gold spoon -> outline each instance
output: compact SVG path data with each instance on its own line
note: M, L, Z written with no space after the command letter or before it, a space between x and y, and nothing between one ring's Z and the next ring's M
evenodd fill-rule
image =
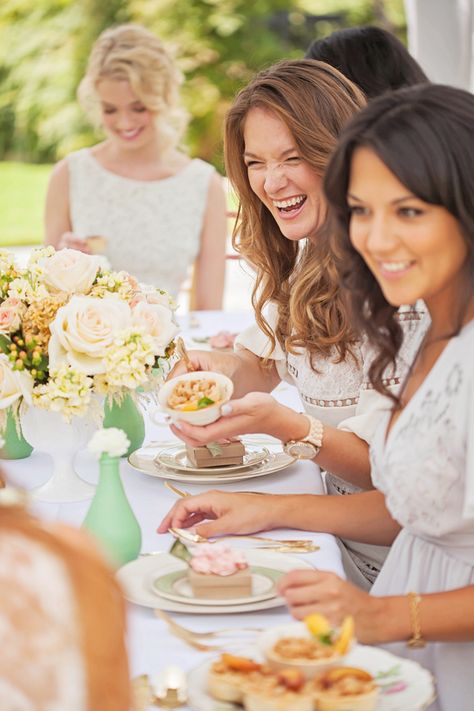
M178 353L180 357L184 362L187 372L191 372L195 371L194 365L192 363L190 359L185 345L182 337L178 337L176 341L176 348Z

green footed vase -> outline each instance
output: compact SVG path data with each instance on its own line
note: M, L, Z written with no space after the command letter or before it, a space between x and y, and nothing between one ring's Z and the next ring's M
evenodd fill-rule
M6 420L5 429L2 435L5 441L4 445L0 450L0 458L5 459L19 459L26 458L31 455L33 448L24 438L22 432L18 432L12 407L8 407L6 411Z
M83 523L83 527L90 531L98 541L107 559L113 567L117 568L138 557L141 547L141 529L126 496L120 475L119 458L103 454L99 460L100 473L99 480L93 500Z
M116 427L123 430L130 441L130 447L123 456L128 457L131 453L140 448L143 443L145 436L145 429L144 418L132 397L127 393L120 404L113 402L110 404L105 400L103 428Z

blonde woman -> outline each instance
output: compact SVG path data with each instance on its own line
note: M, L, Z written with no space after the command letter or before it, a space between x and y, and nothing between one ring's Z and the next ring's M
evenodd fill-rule
M182 80L181 74L157 37L143 27L129 24L103 31L93 47L85 76L78 89L78 98L87 114L106 133L106 140L94 146L74 152L57 164L51 177L46 201L45 224L46 242L58 248L67 247L88 251L94 248L90 237L103 237L101 248L114 269L126 269L142 281L156 284L176 296L190 265L195 264L195 309L219 309L222 304L225 262L226 215L225 196L221 179L212 166L199 159L192 160L179 148L188 117L180 105L179 90Z
M237 97L229 112L225 128L225 152L227 172L241 202L235 240L242 255L256 267L257 277L253 300L257 325L239 336L236 354L190 353L196 368L221 370L234 379L236 397L216 424L195 428L183 422L176 434L193 445L250 432L263 432L280 438L295 455L313 458L326 472L328 494L347 494L371 487L368 446L384 400L365 384L370 355L351 325L336 270L336 257L330 244L321 179L342 127L365 104L361 92L337 70L319 61L284 61L260 73ZM221 493L207 494L181 501L159 527L163 532L170 525L189 525L206 517L219 519L203 525L203 535L252 531L279 526L274 500ZM343 550L347 574L362 587L368 587L375 579L386 554L385 548L348 542ZM336 524L344 515L344 502L332 497L315 497L322 516L300 517L303 526L344 535L343 529ZM278 404L268 393L282 378L297 386L306 414L300 414ZM419 312L409 309L400 317L409 331L419 331ZM397 387L399 372L389 372L384 380L388 386ZM417 333L408 338L407 348L416 348ZM398 363L403 370L403 353Z

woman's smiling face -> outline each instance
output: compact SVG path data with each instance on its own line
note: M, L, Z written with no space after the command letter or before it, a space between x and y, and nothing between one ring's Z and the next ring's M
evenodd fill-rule
M286 124L273 113L261 108L252 108L247 115L244 124L244 158L251 188L275 219L283 235L290 240L296 241L305 238L314 238L326 215L326 207L322 191L322 179L301 155L294 139Z
M127 80L103 79L97 84L97 93L101 102L102 124L110 138L119 142L121 146L131 148L142 147L156 138L156 133L154 121L154 115L143 103L135 93Z
M378 281L387 301L393 305L413 304L421 298L425 301L433 315L441 307L443 313L455 310L462 287L461 272L467 256L467 245L456 218L442 206L426 203L411 193L386 166L371 149L360 147L355 150L352 160L347 200L351 211L350 238L355 249L360 253Z

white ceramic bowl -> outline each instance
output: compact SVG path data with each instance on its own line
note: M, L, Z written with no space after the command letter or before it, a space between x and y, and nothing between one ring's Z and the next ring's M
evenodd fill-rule
M279 639L297 637L312 638L304 623L295 622L268 628L258 636L257 641L258 648L271 668L277 671L284 669L298 669L303 673L306 679L311 679L326 669L337 664L340 665L345 655L335 653L331 656L315 660L306 660L298 659L292 660L278 656L273 650L273 648Z
M158 400L162 410L168 414L174 422L182 420L194 425L198 425L202 426L212 423L220 417L220 407L231 398L233 391L233 382L226 376L217 372L207 371L193 371L177 376L165 382L161 387L158 394ZM192 380L200 379L207 380L211 379L215 381L221 390L222 396L220 400L216 403L200 409L191 411L183 411L171 408L167 403L172 391L178 382Z

